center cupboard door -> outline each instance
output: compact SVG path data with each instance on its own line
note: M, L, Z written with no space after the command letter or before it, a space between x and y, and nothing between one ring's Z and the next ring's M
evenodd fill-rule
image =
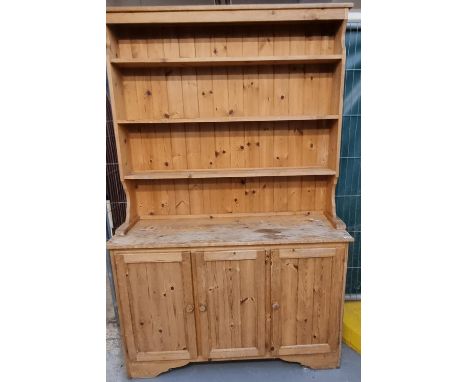
M272 354L279 356L325 353L337 350L339 346L344 279L345 273L346 250L342 247L323 247L296 249L281 249L272 251L271 282L272 335Z
M193 254L193 260L196 265L196 279L198 312L200 325L200 339L203 356L208 359L215 359L262 356L265 352L265 250L234 250L233 251L199 252Z
M115 254L115 272L119 294L123 333L126 339L127 351L131 360L141 361L193 359L197 356L191 268L190 252L165 253L151 252Z

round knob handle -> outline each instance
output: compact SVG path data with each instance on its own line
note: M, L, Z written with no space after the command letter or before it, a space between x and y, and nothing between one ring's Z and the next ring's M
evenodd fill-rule
M272 304L272 308L275 310L278 310L280 306L279 303L276 302Z
M207 308L206 309L206 305L202 304L199 305L199 309L201 312L205 312Z
M194 306L192 304L188 304L186 307L186 312L189 313L193 312L194 310Z

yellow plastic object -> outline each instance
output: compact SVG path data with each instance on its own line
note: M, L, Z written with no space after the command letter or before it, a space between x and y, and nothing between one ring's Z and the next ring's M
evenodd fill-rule
M357 352L361 353L361 301L350 301L345 303L344 309L343 328L343 340L346 344Z

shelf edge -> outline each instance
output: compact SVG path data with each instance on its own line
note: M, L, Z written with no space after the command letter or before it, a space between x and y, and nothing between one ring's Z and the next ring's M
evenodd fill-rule
M278 56L263 56L241 57L219 57L179 58L147 59L129 59L115 58L111 60L111 64L120 68L146 68L172 66L178 67L213 66L237 66L272 65L312 64L328 64L339 63L342 59L342 54L331 54L329 55L293 56L284 57Z
M180 170L165 170L155 171L133 172L125 176L125 180L153 180L176 179L197 179L220 178L232 178L255 177L277 177L300 176L328 176L335 175L336 171L328 168L320 167L282 167L280 168L261 168L225 169L202 169Z
M246 117L228 117L206 118L171 118L148 120L117 120L117 124L156 124L179 123L222 123L245 122L265 122L288 121L298 121L331 120L338 120L340 115L324 115L322 116L284 116L264 117L260 116Z

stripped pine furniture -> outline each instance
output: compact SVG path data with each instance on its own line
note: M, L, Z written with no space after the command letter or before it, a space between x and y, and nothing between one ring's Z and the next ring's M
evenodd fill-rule
M110 249L127 370L130 377L150 377L190 362L276 358L316 368L335 368L340 364L342 316L348 245L352 240L335 211L335 189L338 178L345 60L344 38L349 4L328 4L107 8L107 67L121 180L127 197L126 220L106 246Z

